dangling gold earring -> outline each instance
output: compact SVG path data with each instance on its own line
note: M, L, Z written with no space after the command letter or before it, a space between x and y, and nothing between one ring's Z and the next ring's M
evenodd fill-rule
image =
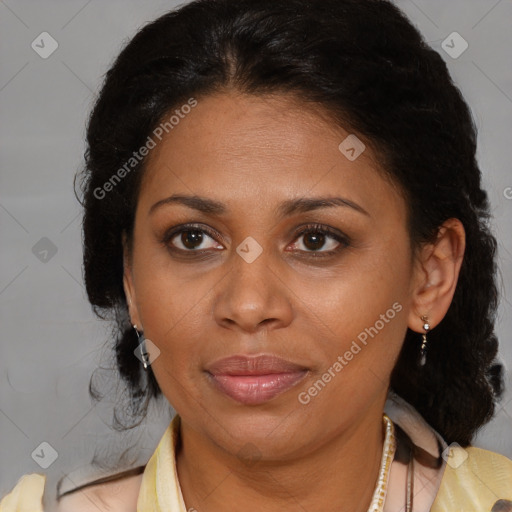
M421 320L424 322L423 327L425 331L422 335L422 342L420 350L420 357L419 364L421 367L425 366L426 362L427 342L427 333L430 329L430 325L428 321L428 317L426 316L421 316Z

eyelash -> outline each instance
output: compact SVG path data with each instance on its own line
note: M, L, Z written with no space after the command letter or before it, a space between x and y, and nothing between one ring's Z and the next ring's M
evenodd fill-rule
M300 228L294 235L294 241L304 235L313 233L326 235L340 243L337 248L329 251L299 251L309 256L319 258L333 256L351 245L349 237L343 235L327 226L316 224L308 224ZM185 250L170 246L170 242L175 236L188 231L196 231L207 234L211 239L222 238L218 233L201 225L195 224L186 224L169 229L159 242L173 252L178 252L181 254L187 254L187 257L201 256L211 250Z

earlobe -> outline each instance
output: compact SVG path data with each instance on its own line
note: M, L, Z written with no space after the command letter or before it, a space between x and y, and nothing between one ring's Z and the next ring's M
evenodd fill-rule
M413 300L408 324L410 329L422 333L424 323L422 316L428 317L431 329L441 322L449 308L454 295L463 259L465 247L465 232L461 221L457 219L447 219L439 229L436 241L425 246L418 257L419 259L416 269L416 287L413 291Z

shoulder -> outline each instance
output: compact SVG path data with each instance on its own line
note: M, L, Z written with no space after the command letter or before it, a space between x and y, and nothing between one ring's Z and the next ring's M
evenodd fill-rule
M116 512L136 512L137 506L137 502L143 474L122 474L110 480L99 483L92 483L65 494L60 498L57 512L85 512L90 510Z
M11 492L4 496L0 503L0 512L17 512L20 510L29 510L35 512L43 512L42 505L42 501L46 477L41 474L34 473L28 474L21 477Z
M456 510L466 510L464 507L471 507L467 510L489 512L499 500L510 500L512 506L512 460L498 453L475 447L469 447L463 448L455 444L450 446L446 458L446 466L439 491L431 512L456 509L447 507L460 507ZM480 508L474 508L476 504Z
M61 496L58 502L57 512L89 512L91 508L95 511L124 512L136 512L138 497L143 475L142 467L91 483L82 486ZM43 512L43 499L46 477L40 474L33 473L22 476L12 490L0 502L0 512L19 512L23 511L38 512Z

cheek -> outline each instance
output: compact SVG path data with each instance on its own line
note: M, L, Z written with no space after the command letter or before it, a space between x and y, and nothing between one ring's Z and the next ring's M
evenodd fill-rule
M390 374L400 351L407 327L407 317L406 313L409 295L410 264L407 250L398 247L392 253L387 245L383 244L380 249L373 247L368 249L365 254L354 255L354 262L339 272L337 277L325 281L314 296L313 309L317 312L326 328L327 343L323 344L323 356L324 366L318 371L316 377L330 380L329 391L324 395L325 399L343 402L348 394L359 396L378 391L388 384Z
M199 311L204 305L208 290L214 283L209 283L207 273L204 280L197 276L192 280L188 264L173 262L167 250L158 243L153 236L149 227L142 225L136 231L136 238L137 242L133 257L134 273L134 283L137 300L137 306L142 323L149 336L153 336L156 342L163 342L185 323L190 329L199 326L196 317Z
M346 281L343 290L330 288L324 292L331 295L328 309L318 310L325 322L329 324L329 338L323 338L323 344L319 345L317 341L313 352L322 363L299 391L297 398L299 404L304 405L308 414L318 417L322 417L328 422L337 423L341 415L347 418L360 414L369 405L381 400L387 390L391 373L400 351L407 327L404 303L392 285L385 292L381 287L378 293L372 287L366 288L365 283L372 283L371 278L354 280L354 288L350 279Z
M337 361L343 367L338 366L336 373L342 373L343 377L338 381L345 381L343 385L353 389L371 375L386 382L400 350L407 326L404 301L395 290L389 290L388 294L381 292L377 293L373 290L366 291L360 285L350 293L350 289L337 293L336 300L332 300L330 309L319 310L325 323L328 327L329 337L325 343L322 358L325 366L318 373L323 373Z
M200 396L200 383L198 379L198 369L201 365L203 349L208 343L206 336L209 330L205 328L207 291L193 283L186 283L172 276L176 273L157 271L148 267L146 272L140 276L140 291L143 297L139 302L140 315L145 329L145 334L160 350L159 356L152 364L152 370L162 391L172 406L180 410L185 410L190 399L197 401Z
M208 314L206 310L209 297L209 291L214 284L208 278L192 280L184 278L177 265L172 266L164 251L147 241L141 241L134 255L134 281L137 307L145 337L153 342L160 349L160 356L152 363L152 368L159 383L162 388L179 387L189 369L199 363L200 350L197 349L197 342L205 339L205 320Z
M172 274L158 272L155 268L151 273L149 267L145 280L141 275L140 286L137 291L140 317L144 326L146 336L152 340L159 348L164 360L173 365L186 357L194 358L194 345L197 341L208 342L204 339L207 332L205 325L208 314L207 310L209 295L204 283L188 282L172 277Z
M137 299L140 315L144 326L155 333L171 333L177 329L182 328L181 324L186 323L191 330L198 327L196 317L207 298L202 288L195 283L187 283L168 275L160 273L153 269L153 273L148 270L148 274L145 279L141 276L137 290ZM204 314L202 318L204 323Z
M305 291L304 299L320 316L334 333L340 333L344 339L355 337L366 329L372 326L384 315L386 320L390 319L381 330L390 333L393 329L401 331L405 322L404 315L396 315L397 305L393 310L393 305L398 302L404 310L408 300L411 268L407 255L398 247L392 252L387 244L375 245L362 250L354 251L339 270L320 283L311 282ZM380 321L377 327L383 327Z

